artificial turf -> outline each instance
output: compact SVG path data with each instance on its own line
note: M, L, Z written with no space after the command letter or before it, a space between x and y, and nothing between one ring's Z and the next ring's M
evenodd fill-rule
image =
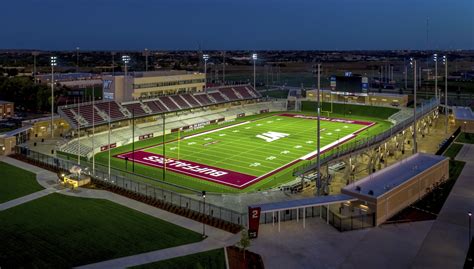
M8 164L0 161L0 174L1 172L0 181L0 203L4 203L4 202L24 196L43 189L43 187L37 183L35 174L31 172L22 169Z
M0 237L3 241L0 245L0 268L67 268L140 253L196 242L202 239L200 234L106 200L72 197L59 194L52 194L38 199L0 212Z
M228 129L210 134L212 139L217 137L220 142L213 144L208 148L219 148L219 150L209 150L205 147L191 150L193 145L181 145L184 140L180 141L179 159L187 159L183 156L192 155L189 161L207 162L205 164L215 164L219 167L231 169L257 176L282 166L286 162L302 157L304 152L310 152L308 145L312 145L315 151L315 144L306 144L307 141L315 141L316 120L293 119L289 118L284 120L290 125L286 126L277 124L269 130L266 122L283 112L268 113L237 118L234 122L228 122L219 125L213 124L200 129L187 132L180 132L180 136L190 135L248 121L255 126L259 121L265 124L261 126L256 126L253 130L244 128L237 138L243 141L229 141L226 137L229 134L236 135L233 128ZM205 190L210 192L229 193L248 192L267 189L289 181L293 179L292 172L296 169L310 161L300 161L245 188L240 189L178 173L166 170L164 184L162 169L136 163L134 165L134 173L145 177L139 178L134 175L127 175L142 182L182 192L187 191L165 184L169 183L200 191ZM379 109L370 107L371 112L375 113L372 118L366 116L362 106L346 105L344 109L351 109L352 115L333 113L328 116L332 117L375 122L375 125L358 134L355 138L344 143L344 145L349 145L360 139L375 135L390 128L392 124L384 119L399 110L392 108L383 108ZM155 137L150 139L135 142L135 150L150 150L161 155L161 146L155 147L163 141L163 137ZM271 131L279 131L290 134L289 138L269 143L255 137L255 130L264 132ZM132 162L112 157L110 161L113 168L121 171L124 175L132 171ZM360 125L342 124L331 125L334 123L328 121L334 130L324 130L332 133L332 141L337 140L335 129L341 129L340 133L345 133L349 127L353 133L357 131ZM132 150L132 145L128 144L111 150L111 156L128 152ZM96 155L96 163L103 166L108 164L108 152L103 152ZM173 151L170 147L176 147L177 142L167 144L166 156L177 156L177 150ZM178 131L165 136L165 141L169 142L178 138ZM315 116L314 112L305 111L297 113ZM324 146L329 140L324 141L324 132L321 146ZM279 159L267 160L271 156L279 157ZM293 154L279 154L286 150ZM195 140L206 138L203 136L197 136ZM299 145L303 147L299 149L291 148ZM344 111L338 108L335 112ZM343 129L334 127L340 125ZM230 155L236 152L240 155ZM322 122L321 129L326 123ZM218 136L225 133L226 136ZM226 144L231 146L225 148ZM185 143L190 143L192 139ZM196 158L198 154L200 158Z

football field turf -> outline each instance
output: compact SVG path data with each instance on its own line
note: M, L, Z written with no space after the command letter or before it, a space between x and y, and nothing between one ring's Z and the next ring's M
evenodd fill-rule
M312 116L296 114L279 114L252 121L239 122L233 125L190 135L181 131L179 139L175 139L164 144L155 145L132 152L121 153L115 156L116 158L132 160L143 165L163 169L163 154L166 160L165 170L183 175L224 185L238 189L244 189L261 180L269 177L299 162L311 159L316 157L316 136L317 124L316 117ZM374 122L322 117L321 126L321 153L354 138L361 132L375 124Z

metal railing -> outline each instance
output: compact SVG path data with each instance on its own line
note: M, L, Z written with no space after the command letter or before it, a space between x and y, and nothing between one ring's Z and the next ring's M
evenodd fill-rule
M323 164L338 158L362 149L375 144L379 143L388 139L394 135L404 130L413 124L414 117L413 116L401 122L387 130L379 134L364 138L356 140L352 142L343 144L340 146L333 148L324 154L320 161L322 165ZM416 109L417 120L434 110L439 104L437 100L434 98L424 104ZM295 176L299 176L312 170L316 169L317 165L316 161L312 161L304 165L298 167L294 169L293 174Z
M138 175L127 174L123 176L115 172L108 176L108 170L104 170L105 166L96 166L95 173L91 173L89 164L86 165L81 165L85 174L89 175L94 179L109 185L137 194L179 207L185 209L199 213L238 225L246 225L247 221L247 214L212 204L203 200L201 196L201 192L198 193L194 190L188 188L188 194L182 194L169 190L171 186L182 188L184 187L168 183L167 188L163 188L143 182L133 177ZM35 162L62 170L69 171L73 166L77 166L77 162L48 155L31 150L25 147L17 146L15 149L15 153L22 157ZM159 183L165 183L160 181Z

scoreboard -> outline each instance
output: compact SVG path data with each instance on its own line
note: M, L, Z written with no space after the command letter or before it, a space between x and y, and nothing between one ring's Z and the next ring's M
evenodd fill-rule
M332 76L330 79L330 85L332 90L340 92L359 93L367 93L369 85L367 76L365 77L354 75L350 72L346 72L344 76Z

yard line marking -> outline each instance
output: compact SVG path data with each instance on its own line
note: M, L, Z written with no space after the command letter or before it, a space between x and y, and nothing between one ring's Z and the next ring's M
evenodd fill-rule
M356 136L354 134L350 134L337 140L327 145L320 148L320 153L322 153L329 148L330 148L336 145L351 139ZM317 154L318 150L316 150L299 158L301 160L307 160L313 156Z
M183 138L184 140L200 136L207 134L208 134L220 131L227 129L233 128L239 126L250 123L250 121L245 121L247 122L244 122L237 124L221 128L216 128L218 129L211 130L204 132L193 135L188 136Z

